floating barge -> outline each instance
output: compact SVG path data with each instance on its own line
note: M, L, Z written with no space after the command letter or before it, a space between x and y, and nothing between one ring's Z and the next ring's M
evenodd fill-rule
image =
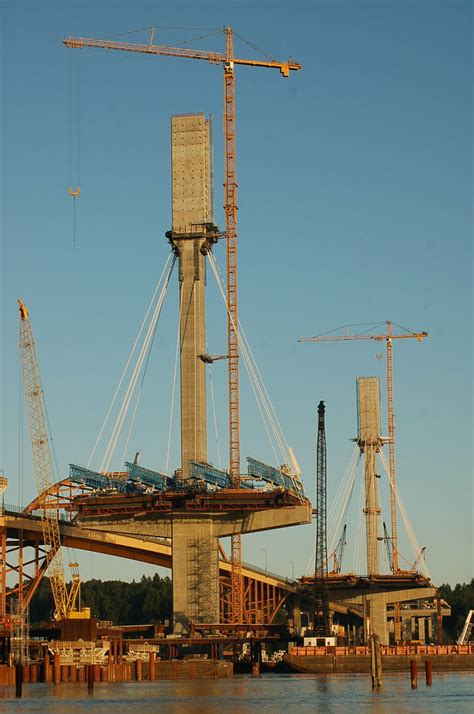
M382 669L386 672L408 672L410 667L410 660L415 660L420 668L426 660L431 662L433 671L474 671L474 645L417 645L385 646L380 647L382 662ZM369 647L364 646L346 647L293 647L288 654L284 655L282 661L291 669L298 672L319 674L328 673L370 673L370 654Z

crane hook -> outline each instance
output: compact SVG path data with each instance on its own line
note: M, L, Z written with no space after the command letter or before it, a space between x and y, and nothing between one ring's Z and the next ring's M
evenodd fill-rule
M73 189L70 187L67 188L67 193L71 196L75 198L80 195L81 190L80 187L75 188L77 189Z

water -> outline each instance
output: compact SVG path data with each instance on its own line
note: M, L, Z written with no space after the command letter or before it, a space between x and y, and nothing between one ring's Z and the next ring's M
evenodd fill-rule
M96 683L92 694L88 693L86 684L66 684L56 685L32 684L24 685L24 697L16 700L14 687L0 688L0 713L16 712L59 714L149 714L161 711L167 714L224 714L224 708L231 714L257 714L293 711L297 714L313 712L366 712L380 714L427 714L460 714L474 711L474 680L471 674L433 674L433 687L427 687L420 677L417 690L411 690L409 674L385 676L382 690L372 692L368 675L263 675L257 679L247 675L238 675L226 680L193 680L129 683Z

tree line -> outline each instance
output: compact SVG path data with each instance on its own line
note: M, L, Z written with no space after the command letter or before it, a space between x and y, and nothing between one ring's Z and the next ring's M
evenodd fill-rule
M438 590L439 595L451 606L451 617L447 618L443 618L443 630L449 637L450 641L456 641L463 628L468 611L474 608L474 578L468 583L456 584L454 588L447 584L442 584Z
M119 580L108 580L92 579L81 583L81 607L90 607L92 616L100 620L111 620L115 625L157 623L172 618L172 585L170 577L161 577L156 573L153 577L144 576L138 581L127 582ZM443 620L443 629L448 639L455 641L462 629L468 611L474 608L474 578L468 583L458 583L453 588L448 584L443 584L439 589L439 595L448 602L452 610L452 616ZM49 579L44 576L30 605L30 623L35 625L51 620L54 610L54 606Z
M111 620L115 625L130 624L144 624L161 622L172 617L172 586L170 577L161 577L157 573L152 577L144 576L138 581L127 582L118 580L103 581L99 579L92 579L81 583L81 607L90 607L92 617L102 620ZM35 625L51 620L54 610L54 603L48 578L44 577L39 585L30 605L30 624Z

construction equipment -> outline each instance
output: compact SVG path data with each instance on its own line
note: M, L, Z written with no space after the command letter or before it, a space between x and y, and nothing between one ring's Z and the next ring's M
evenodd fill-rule
M325 430L325 404L321 400L318 406L317 431L316 497L317 501L316 540L315 578L318 582L319 587L315 588L314 599L314 629L316 636L328 636L330 633L329 602L327 586L328 568L327 545L327 525L326 521L327 501L326 495L327 487L327 456Z
M417 567L426 550L426 546L423 546L420 550L420 551L417 557L411 567L411 572L416 572Z
M386 524L387 523L383 522L383 527L384 535L383 539L385 544L388 563L391 571L393 572L393 549L390 537L389 537Z
M418 332L407 332L399 334L393 334L393 325L392 321L386 321L386 332L381 334L369 334L367 330L362 333L354 334L349 334L347 330L351 325L343 326L347 333L343 335L327 334L313 337L299 338L298 342L317 342L359 340L366 340L385 341L386 345L387 426L388 432L389 458L390 500L391 528L392 572L395 574L399 572L398 529L397 522L397 503L395 457L395 429L393 391L393 339L411 339L416 338L419 343L429 335L426 331ZM401 637L401 619L399 603L395 603L394 607L395 615L395 638L398 642Z
M25 400L27 409L31 440L33 461L35 469L40 506L42 510L42 527L46 560L55 607L54 619L61 620L71 618L90 618L90 609L76 610L76 604L80 588L80 579L77 563L71 563L72 577L69 589L66 583L65 572L61 549L58 507L49 505L47 493L54 483L53 468L46 418L44 397L41 382L38 358L27 307L19 298L20 324L20 352Z
M428 332L407 332L400 334L393 334L393 322L386 321L386 332L381 334L370 334L366 331L358 334L351 334L347 332L343 335L328 334L311 337L300 337L297 342L325 342L334 341L365 340L386 341L386 360L387 364L386 371L387 397L387 419L389 454L390 499L391 521L391 540L393 552L393 573L399 572L398 559L398 540L397 517L396 484L395 459L395 442L394 435L395 431L393 397L393 339L417 339L418 343L428 336ZM356 325L347 325L339 329L347 329Z
M239 488L241 476L240 471L240 420L238 319L237 242L237 191L236 168L235 111L235 65L272 68L278 69L283 77L289 77L290 71L301 70L301 65L289 59L285 62L239 59L234 56L233 39L233 31L231 27L225 27L226 47L225 53L159 45L154 44L155 27L150 27L149 44L137 44L98 39L68 37L63 42L69 48L80 49L85 47L106 49L161 56L178 57L207 61L212 64L222 65L224 72L224 143L225 159L224 202L226 233L227 308L229 423L229 440L230 478L232 487ZM232 538L232 578L232 617L234 622L239 623L243 622L243 600L241 538L240 534L234 534Z
M473 626L473 620L474 610L470 609L468 613L461 633L457 641L457 645L462 645L467 644L471 642L471 634Z
M342 566L342 561L344 553L346 542L346 538L347 524L344 524L342 534L334 551L332 554L333 562L333 567L332 574L336 574L341 572Z

